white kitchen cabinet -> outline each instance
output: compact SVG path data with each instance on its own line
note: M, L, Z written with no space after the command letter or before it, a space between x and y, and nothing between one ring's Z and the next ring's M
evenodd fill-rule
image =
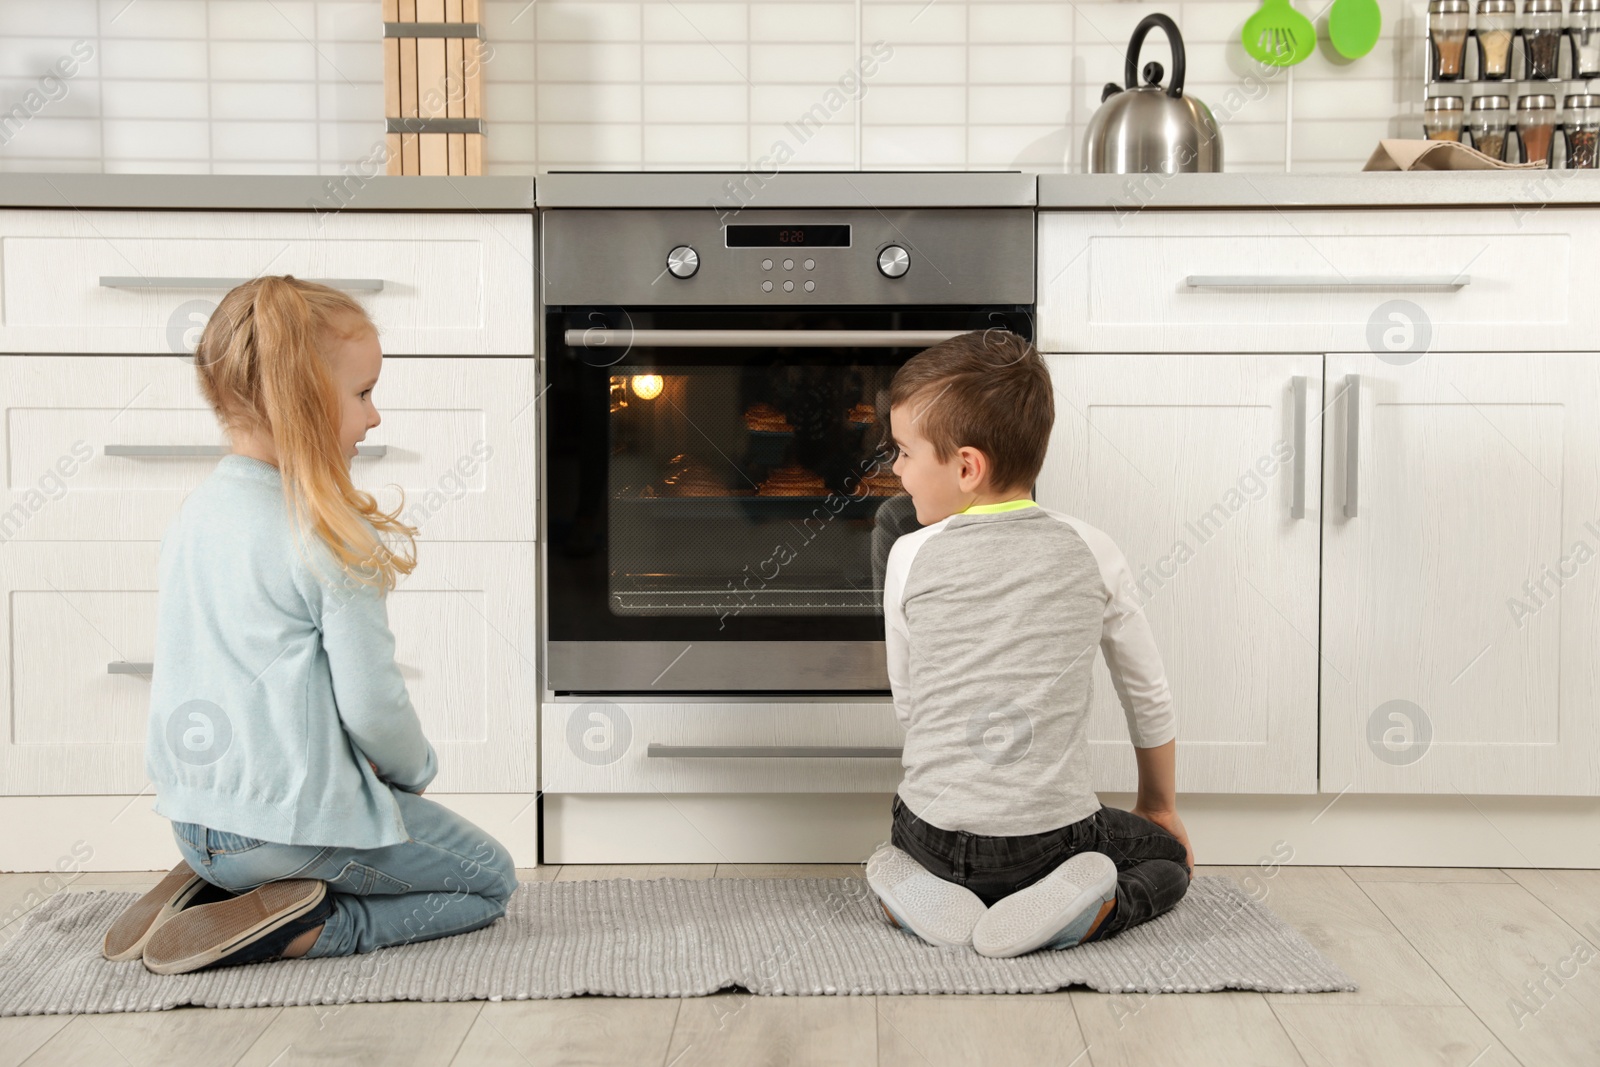
M50 542L15 540L0 547L0 674L0 719L10 727L0 737L0 795L136 794L148 788L143 759L157 603L157 541ZM443 792L531 792L536 788L536 545L446 542L419 545L419 566L389 594L389 619L397 642L396 659L426 733L438 750L441 770L433 789Z
M1590 350L1600 329L1600 303L1585 295L1587 251L1600 243L1600 208L1518 210L1507 207L1385 211L1283 209L1266 206L1253 210L1044 212L1038 220L1038 342L1043 352L1281 352L1374 351L1398 314L1424 335L1417 346L1439 351Z
M447 793L536 792L537 784L538 616L536 590L537 546L531 543L447 542L419 545L419 566L390 594L389 617L396 639L395 657L426 732L438 752L441 773L429 790Z
M533 355L534 241L530 213L444 213L4 210L0 212L0 353L177 353L189 351L216 302L238 282L265 274L288 274L345 288L362 303L381 331L385 352L396 354L469 355Z
M1328 413L1322 428L1329 463L1324 498L1322 633L1321 770L1323 791L1594 795L1600 788L1600 484L1600 354L1505 352L1486 354L1433 351L1404 366L1366 353L1327 356Z
M1048 355L1057 411L1048 456L1035 486L1038 503L1082 519L1106 532L1126 556L1162 656L1174 699L1177 728L1177 785L1181 792L1306 793L1317 789L1317 666L1321 357L1316 355ZM1138 781L1126 725L1102 657L1098 657L1090 733L1096 790L1133 790Z
M352 462L352 473L357 487L373 493L382 507L391 508L403 493L402 520L418 528L418 540L535 542L537 535L536 494L538 434L534 360L527 358L404 357L386 360L374 396L383 422L368 433L363 446L384 454Z
M150 541L45 543L16 540L0 544L0 600L7 608L0 616L0 699L7 728L0 736L0 795L139 793L147 787L143 758L149 699L148 667L153 655L159 544Z
M159 540L182 501L213 469L228 440L199 390L193 365L175 356L0 356L0 399L4 414L0 458L9 476L0 497L0 540ZM533 360L529 358L402 357L385 359L375 398L383 422L369 434L351 468L355 482L389 508L405 493L404 520L418 527L421 540L532 541L536 538L535 492L537 435Z

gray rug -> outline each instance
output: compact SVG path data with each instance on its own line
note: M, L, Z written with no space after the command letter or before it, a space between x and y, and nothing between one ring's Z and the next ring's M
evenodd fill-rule
M1046 992L1081 984L1106 993L1194 992L1227 989L1285 992L1355 990L1353 980L1226 876L1202 876L1173 911L1104 942L1006 960L988 959L968 949L936 949L887 925L864 879L678 879L523 883L502 921L473 933L346 958L287 961L165 977L150 974L139 961L116 964L102 960L98 947L111 921L138 894L110 891L56 895L27 915L12 942L0 950L0 1015L150 1011L189 1005L220 1007L323 1005L393 1000L438 1001L558 998L584 994L638 997L697 997L735 986L761 995L835 995Z

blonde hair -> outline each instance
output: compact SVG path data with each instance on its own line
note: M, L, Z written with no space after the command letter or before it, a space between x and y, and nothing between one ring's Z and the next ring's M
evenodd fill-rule
M274 445L287 503L301 534L314 533L328 548L342 572L385 593L415 568L415 528L398 520L404 501L391 512L381 511L372 496L355 488L339 442L340 407L327 356L327 340L353 338L376 329L359 303L339 290L288 275L258 277L228 291L204 328L195 357L201 391L229 433L269 436ZM384 534L404 542L403 555L392 550Z

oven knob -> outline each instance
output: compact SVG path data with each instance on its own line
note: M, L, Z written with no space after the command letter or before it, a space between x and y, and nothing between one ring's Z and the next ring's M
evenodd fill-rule
M699 264L698 254L691 246L681 245L672 249L667 256L667 265L669 272L677 278L684 279L690 278L697 272Z
M896 245L889 245L880 251L878 255L878 268L883 275L889 278L898 278L906 274L909 269L909 255L903 247Z

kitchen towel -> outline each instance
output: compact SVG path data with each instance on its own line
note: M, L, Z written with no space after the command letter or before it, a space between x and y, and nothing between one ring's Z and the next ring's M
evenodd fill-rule
M1498 170L1548 169L1543 161L1512 163L1493 158L1465 143L1443 140L1383 139L1363 167L1363 171Z
M108 925L137 894L111 891L57 894L23 918L23 927L0 953L0 1015L157 1011L187 1005L218 1007L333 1005L355 1002L535 999L590 995L677 998L737 987L759 995L836 995L1048 992L1079 984L1107 993L1197 992L1232 989L1287 993L1355 990L1355 982L1281 920L1226 876L1201 876L1174 910L1103 942L1009 959L987 959L966 948L938 949L888 925L864 879L664 879L522 883L500 922L472 933L350 957L284 961L162 977L149 973L140 962L109 963L99 955Z

